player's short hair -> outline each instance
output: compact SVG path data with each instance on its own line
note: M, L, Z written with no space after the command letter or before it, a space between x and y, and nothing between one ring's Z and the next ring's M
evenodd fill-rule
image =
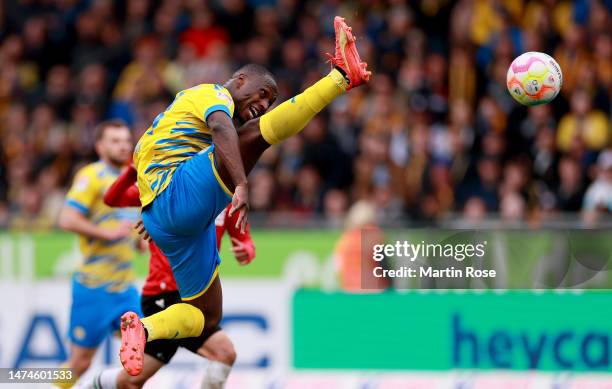
M120 119L112 119L101 122L95 127L94 134L96 143L103 138L105 131L109 128L125 127L129 129L129 128L126 122Z
M233 78L237 77L241 74L250 75L255 75L263 77L268 77L274 81L275 79L272 73L267 69L263 66L253 63L249 63L239 68L232 76Z

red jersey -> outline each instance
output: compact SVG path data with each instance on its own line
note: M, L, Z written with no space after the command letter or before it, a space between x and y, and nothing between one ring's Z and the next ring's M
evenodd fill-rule
M177 287L169 262L165 256L152 240L149 244L150 255L149 272L142 290L142 295L156 295L163 292L176 291Z
M178 290L170 265L166 257L152 240L149 244L150 255L149 272L142 290L142 294L148 296ZM137 175L134 167L130 165L127 170L122 173L108 190L104 197L104 202L110 206L117 207L140 206L139 193L136 183L136 179ZM255 250L248 224L243 234L240 229L235 227L238 216L237 212L230 217L228 212L230 205L218 215L215 221L216 226L217 248L219 249L222 236L226 230L232 239L236 239L245 246L248 256L246 263L250 263L255 256Z

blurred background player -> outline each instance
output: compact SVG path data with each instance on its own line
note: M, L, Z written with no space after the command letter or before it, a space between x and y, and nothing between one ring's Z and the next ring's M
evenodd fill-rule
M266 149L300 132L317 113L348 90L368 82L370 73L360 58L351 29L340 16L334 18L335 42L335 55L329 57L333 67L329 74L301 93L264 114L277 97L277 86L273 77L263 66L247 65L237 70L224 85L202 84L178 93L176 99L164 112L159 114L138 143L134 153L143 212L142 218L148 233L167 256L172 267L183 303L175 304L168 309L140 320L134 312L128 312L122 316L122 345L119 359L130 375L137 375L141 372L145 342L159 339L176 339L197 336L214 330L221 319L222 311L221 285L218 276L219 256L215 245L212 224L217 215L231 202L230 217L234 211L239 213L237 225L244 229L248 207L248 194L246 176ZM240 139L232 121L235 109L237 119L246 124L240 129Z
M362 292L368 289L379 290L388 286L386 280L382 278L376 278L372 276L376 262L363 260L365 255L371 258L374 246L385 242L383 233L377 222L376 208L372 202L363 200L356 203L350 208L345 221L345 229L337 243L334 252L334 256L341 289L348 292ZM368 268L361 268L364 264Z
M68 336L71 342L70 357L65 366L73 369L78 377L88 369L98 346L109 333L119 328L119 318L126 309L140 311L138 292L132 284L133 278L132 261L134 253L134 241L131 227L137 213L113 209L104 204L103 199L105 192L118 176L122 167L128 162L132 148L132 135L130 130L122 121L106 121L97 126L95 149L101 160L84 167L77 172L72 186L66 197L65 204L60 213L58 224L61 228L78 234L83 261L80 267L72 276L72 301Z
M111 389L118 388L139 388L160 369L171 360L179 347L183 347L208 359L209 363L202 382L202 388L214 389L223 387L236 358L236 353L233 343L224 331L218 326L216 331L199 337L170 340L163 339L147 343L145 351L143 372L136 376L130 376L122 368L107 369L97 374L90 382L84 383L83 388ZM141 300L142 310L145 315L150 315L158 312L173 304L181 302L175 279L167 259L153 241L149 241L149 248L151 253L148 276L143 287ZM223 233L227 231L232 243L232 249L238 262L242 265L250 264L255 257L255 247L249 231L249 225L243 233L236 226L238 213L229 218L227 208L215 219L217 244L219 249ZM113 207L133 207L140 206L139 192L136 184L137 172L133 165L129 165L108 190L103 198L106 205Z

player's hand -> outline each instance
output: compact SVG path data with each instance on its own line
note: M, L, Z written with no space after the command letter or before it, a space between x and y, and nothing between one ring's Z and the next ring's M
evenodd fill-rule
M110 241L118 240L128 236L131 234L130 222L123 222L123 223L119 225L116 229L108 230L106 232L104 238L105 240Z
M235 212L239 213L235 226L242 233L244 233L248 222L248 212L249 208L248 199L248 189L247 184L241 184L236 186L232 200L231 205L228 216L231 217Z
M138 233L141 237L143 239L148 242L152 242L152 239L146 230L142 220L139 220L134 226L134 228Z
M252 262L254 258L254 249L252 245L248 243L245 243L236 238L232 237L231 239L232 245L231 249L234 254L237 261L240 265L246 265Z

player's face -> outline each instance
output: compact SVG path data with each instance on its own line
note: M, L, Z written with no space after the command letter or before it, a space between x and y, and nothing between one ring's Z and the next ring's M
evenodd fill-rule
M131 133L127 127L109 127L104 132L104 134L97 144L97 150L101 158L106 160L116 166L121 166L126 164L129 160L132 150L132 137Z
M242 123L263 115L275 101L278 93L276 86L273 80L263 76L254 76L252 77L244 77L236 92L234 98L236 105L236 112Z

